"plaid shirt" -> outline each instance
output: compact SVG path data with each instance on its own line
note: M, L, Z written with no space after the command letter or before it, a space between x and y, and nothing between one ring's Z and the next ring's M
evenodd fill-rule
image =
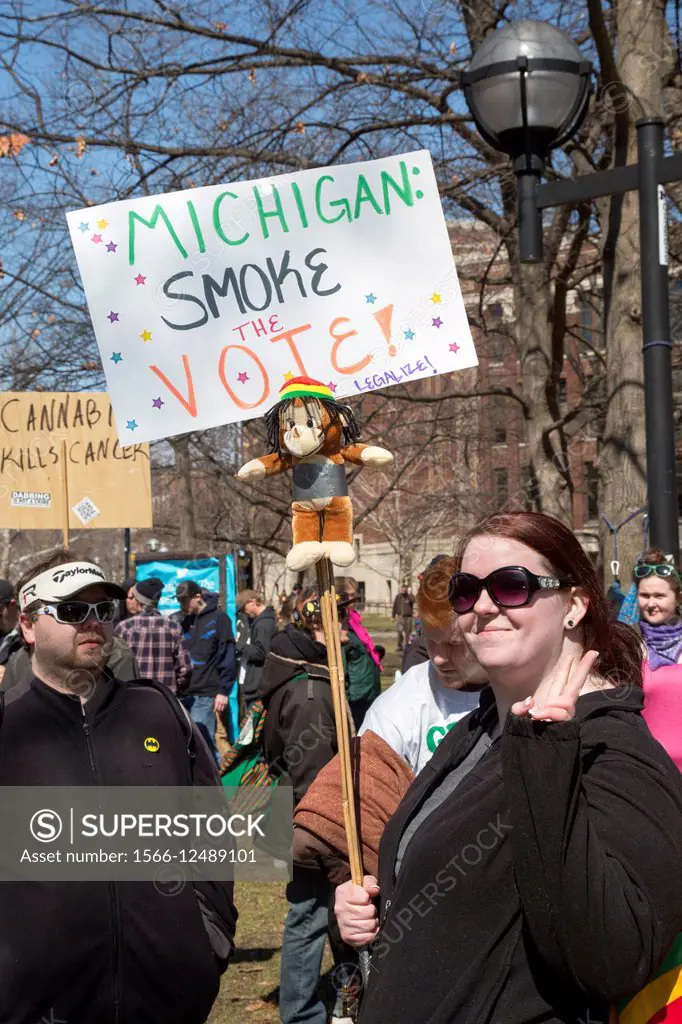
M143 678L151 678L167 685L173 692L180 691L188 684L192 670L191 660L184 646L182 628L177 622L165 617L155 608L147 608L136 615L123 621L116 627L115 634L123 639L132 650L137 660Z

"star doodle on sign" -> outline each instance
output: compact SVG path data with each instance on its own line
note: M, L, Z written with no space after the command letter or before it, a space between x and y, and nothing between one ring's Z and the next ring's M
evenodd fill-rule
M161 398L160 395L159 397L153 400L152 402L152 406L160 410L163 405L165 404Z
M410 329L404 331L404 336L406 340L412 340L415 336L415 332Z
M113 311L110 311L109 315L108 313L107 319L109 319L112 324L115 322L120 322L118 313Z
M449 350L455 354L459 351L460 347L457 343L453 343L449 345Z
M441 303L442 299L440 294L434 292L431 297L431 301L435 304Z
M146 343L152 340L152 333L146 329L139 335L145 344Z
M138 274L134 279L136 283L136 285L145 285L146 283L146 277L144 276L140 273L138 273Z
M102 242L103 240L101 235L99 234L94 234L91 239L92 242L96 244Z
M244 383L249 380L249 375L245 372L240 372L238 375L238 379L240 383Z
M286 381L288 381L294 378L294 375L292 371L287 371L284 375L285 382Z
M366 298L366 302L369 304L373 304L376 302L376 298L378 298L372 293L370 293L365 296Z
M89 230L89 224L85 222L81 222L80 227L79 225L79 230L84 233Z
M137 421L135 419L131 420L127 420L127 429L132 432L133 431L138 427Z
M440 317L437 317L432 319L432 326L439 328L442 326L443 322Z
M101 230L105 230L108 225L108 222L103 218L97 221L97 227Z
M106 248L108 252L112 252L115 253L117 249L117 244L112 241L114 240L107 242Z
M113 352L111 357L111 361L112 361L116 364L117 364L122 361L122 354L119 352Z
M337 385L333 382L329 382L328 386L332 393L336 393L337 389Z

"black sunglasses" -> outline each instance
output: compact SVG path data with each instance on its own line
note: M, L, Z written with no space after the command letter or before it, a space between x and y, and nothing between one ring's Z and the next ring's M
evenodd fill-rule
M109 623L114 620L116 613L116 602L109 600L105 600L93 604L85 601L65 601L52 604L47 604L36 610L36 614L50 615L59 623L75 625L84 623L94 611L97 620L101 623Z
M450 578L448 601L458 615L472 610L484 588L494 603L502 608L515 608L527 605L537 590L555 590L575 585L572 580L546 576L538 576L522 566L507 566L496 570L483 579L469 573L457 572Z

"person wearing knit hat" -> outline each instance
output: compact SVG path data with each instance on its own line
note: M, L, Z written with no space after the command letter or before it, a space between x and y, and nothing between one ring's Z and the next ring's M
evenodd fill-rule
M126 641L136 658L143 676L164 683L175 693L184 688L188 684L192 669L190 658L184 646L182 630L177 622L163 616L157 609L163 590L163 581L155 577L144 580L136 581L128 593L127 606L131 615L116 627L115 635Z
M157 607L163 591L163 582L158 578L152 577L135 584L133 588L133 595L135 599L142 608L152 606Z

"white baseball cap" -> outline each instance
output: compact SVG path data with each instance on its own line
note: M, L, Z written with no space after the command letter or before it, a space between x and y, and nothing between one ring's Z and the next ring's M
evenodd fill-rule
M87 562L68 562L51 568L39 574L22 587L19 593L19 607L22 612L35 601L56 602L70 599L93 585L100 585L109 597L123 599L127 593L116 584L107 581L105 575L97 565Z

